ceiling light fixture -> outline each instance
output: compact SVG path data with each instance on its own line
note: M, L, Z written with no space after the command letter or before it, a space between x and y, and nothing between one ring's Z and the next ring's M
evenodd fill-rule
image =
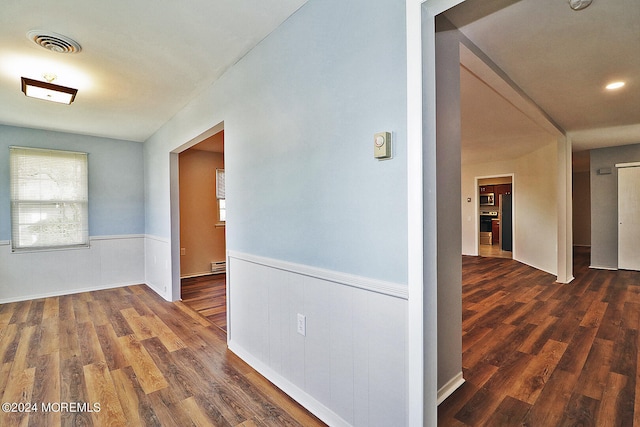
M625 82L621 81L617 81L608 84L604 87L608 90L614 90L622 88L624 85L625 87Z
M587 8L592 2L592 0L569 0L569 4L571 8L572 9L578 11L576 10L581 10Z
M51 83L55 78L55 75L49 74L45 75L46 82L31 79L24 77L21 78L22 84L22 90L26 96L39 99L66 104L71 104L74 100L77 93L77 89L62 86Z

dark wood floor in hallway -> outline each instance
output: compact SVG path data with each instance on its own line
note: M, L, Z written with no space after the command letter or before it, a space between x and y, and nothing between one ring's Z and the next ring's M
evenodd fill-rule
M640 386L638 366L638 331L640 324L640 272L596 270L588 268L589 252L583 248L575 251L574 281L569 284L554 283L555 277L512 260L495 258L463 257L463 374L466 382L439 406L439 426L640 426Z
M226 274L215 274L181 279L181 298L183 302L195 310L225 332L227 331L226 316L227 316L226 305Z

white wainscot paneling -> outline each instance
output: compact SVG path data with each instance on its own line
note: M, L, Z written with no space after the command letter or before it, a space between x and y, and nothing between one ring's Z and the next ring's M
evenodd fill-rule
M285 262L231 252L228 259L229 283L229 347L270 380L330 425L402 426L407 424L407 311L406 286L372 280ZM297 334L297 313L306 315L306 336Z
M172 300L171 289L172 291L171 272L171 248L169 240L154 236L146 235L144 239L144 271L145 283L161 296L168 300Z
M0 242L0 303L3 303L103 289L144 283L144 245L143 236L137 235L111 236L91 237L89 248L65 250L53 250L11 253L10 242Z

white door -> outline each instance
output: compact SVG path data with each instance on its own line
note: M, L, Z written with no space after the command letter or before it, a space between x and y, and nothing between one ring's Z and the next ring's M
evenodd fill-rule
M630 270L640 270L640 166L633 167L622 167L618 169L618 268Z

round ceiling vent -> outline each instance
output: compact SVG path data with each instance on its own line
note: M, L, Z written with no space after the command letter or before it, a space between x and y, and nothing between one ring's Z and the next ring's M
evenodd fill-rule
M59 53L77 53L81 51L81 46L74 40L63 35L42 30L32 30L27 33L27 38L28 38L38 45L48 50Z

